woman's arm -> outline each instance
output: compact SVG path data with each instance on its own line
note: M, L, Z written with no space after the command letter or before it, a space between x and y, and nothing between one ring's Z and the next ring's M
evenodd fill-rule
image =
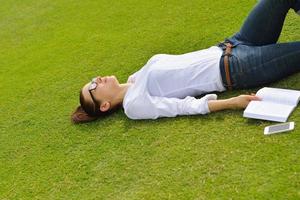
M206 114L210 112L227 109L231 109L242 108L246 107L251 100L255 100L259 97L248 95L242 95L228 99L220 100L216 100L218 95L214 94L209 94L199 99L189 96L183 99L154 96L150 96L149 94L144 94L132 99L124 104L124 110L126 115L131 119L156 119L162 117L174 117L178 115L187 115Z
M131 119L156 119L162 117L174 117L178 115L188 115L205 114L209 113L208 101L217 99L217 94L208 94L198 100L194 97L188 96L184 98L185 99L154 96L152 96L146 93L146 94L136 96L129 101L125 102L124 107L125 114Z
M250 101L255 100L262 100L257 96L254 95L256 94L253 94L249 95L241 95L227 99L219 100L210 100L208 101L208 105L210 112L213 112L228 109L241 109L246 108Z

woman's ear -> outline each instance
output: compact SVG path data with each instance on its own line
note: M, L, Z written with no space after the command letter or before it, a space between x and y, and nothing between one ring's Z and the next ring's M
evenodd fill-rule
M103 112L105 112L109 110L111 106L111 103L107 101L103 101L105 102L102 102L100 106L100 110Z

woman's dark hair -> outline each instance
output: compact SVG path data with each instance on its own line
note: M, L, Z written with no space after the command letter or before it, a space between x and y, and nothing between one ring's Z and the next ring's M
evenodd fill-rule
M102 112L97 105L91 102L89 102L85 100L81 89L80 91L80 104L72 114L71 117L71 121L74 123L83 123L93 121L99 118L108 116L109 115L119 108L119 106L117 106L114 108L109 109L108 111ZM100 101L98 105L102 105Z

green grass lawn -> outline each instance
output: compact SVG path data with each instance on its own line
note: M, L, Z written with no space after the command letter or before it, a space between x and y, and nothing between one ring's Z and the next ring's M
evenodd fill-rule
M96 75L116 75L121 82L125 82L128 76L142 67L151 56L161 53L180 54L210 47L236 32L257 0L188 0L165 1L155 0L142 1L134 0L113 1L103 0L87 0L83 1L65 0L0 0L0 132L0 199L176 199L300 199L300 108L296 109L290 117L290 121L296 121L296 129L288 134L275 135L267 137L263 135L263 128L274 123L264 121L242 118L242 111L224 111L203 116L188 116L136 121L128 119L121 109L110 117L89 124L73 125L70 121L70 114L78 104L78 92L81 87ZM280 41L300 41L300 19L292 10L288 15ZM296 89L300 89L300 73L269 86ZM257 91L253 89L236 91L219 94L220 99Z

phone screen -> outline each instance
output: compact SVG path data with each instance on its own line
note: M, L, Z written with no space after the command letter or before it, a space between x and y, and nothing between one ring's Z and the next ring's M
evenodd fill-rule
M290 126L290 124L289 123L285 124L276 126L273 126L269 127L269 132L273 132L277 131L288 130Z

